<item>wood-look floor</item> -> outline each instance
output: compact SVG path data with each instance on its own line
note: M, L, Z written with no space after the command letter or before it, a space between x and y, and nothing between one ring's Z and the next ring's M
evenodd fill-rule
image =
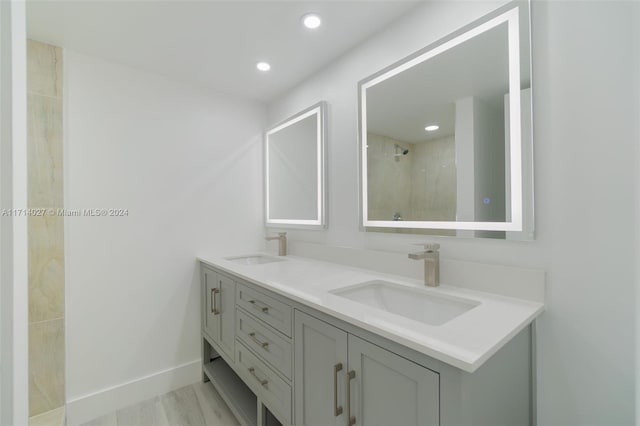
M171 392L167 394L113 412L84 424L81 426L234 426L239 425L236 419L210 382L204 383L200 382Z

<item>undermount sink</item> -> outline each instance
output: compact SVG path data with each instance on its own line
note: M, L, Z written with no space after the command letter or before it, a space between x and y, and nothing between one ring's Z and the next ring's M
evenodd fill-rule
M331 291L335 295L349 299L359 303L416 321L431 325L441 325L472 309L481 303L466 299L437 295L428 290L420 288L414 288L385 281L377 280L361 283L348 287Z
M285 261L285 259L270 256L262 255L249 255L247 256L238 256L228 257L224 259L238 264L245 265L254 265Z

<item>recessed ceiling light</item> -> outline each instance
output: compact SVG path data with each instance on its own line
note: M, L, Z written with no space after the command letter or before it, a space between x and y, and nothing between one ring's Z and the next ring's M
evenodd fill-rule
M322 22L320 16L314 13L309 13L304 15L303 14L302 21L304 25L304 26L310 29L314 29L318 28L321 24Z
M270 64L266 62L259 62L256 64L256 68L261 71L265 72L270 70L271 68Z
M425 130L430 132L435 131L439 129L439 126L437 125L429 125L425 127Z

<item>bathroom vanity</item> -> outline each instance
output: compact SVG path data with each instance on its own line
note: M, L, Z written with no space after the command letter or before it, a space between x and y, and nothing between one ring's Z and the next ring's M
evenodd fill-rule
M201 257L203 378L212 382L242 424L350 425L530 425L532 417L532 321L543 309L543 304L445 285L428 290L417 281L299 257L280 257L258 254L233 258Z
M533 320L542 312L544 279L536 281L537 297L515 298L512 290L526 281L516 272L500 285L478 286L470 283L493 281L495 268L481 278L474 275L475 266L467 264L447 268L458 271L437 288L428 288L420 281L303 258L259 254L233 257L201 257L203 370L243 424L406 426L521 426L533 424L534 391ZM360 231L369 232L448 235L453 237L528 240L534 238L531 109L530 15L528 2L518 1L505 5L358 82L359 203ZM265 134L265 226L273 228L327 229L326 188L327 102L320 101L270 128ZM438 285L437 245L409 257L425 261L425 285ZM286 254L285 233L279 234L280 246L280 254Z

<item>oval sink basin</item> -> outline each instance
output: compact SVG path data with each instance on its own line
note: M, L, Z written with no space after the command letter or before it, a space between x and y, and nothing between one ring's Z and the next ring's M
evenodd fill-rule
M247 265L254 265L285 261L285 259L270 256L260 255L249 255L247 256L238 256L228 257L224 259L238 264Z
M370 281L331 291L335 295L355 301L362 304L430 325L442 325L481 304L472 300L436 295L425 289L409 287L386 281Z

